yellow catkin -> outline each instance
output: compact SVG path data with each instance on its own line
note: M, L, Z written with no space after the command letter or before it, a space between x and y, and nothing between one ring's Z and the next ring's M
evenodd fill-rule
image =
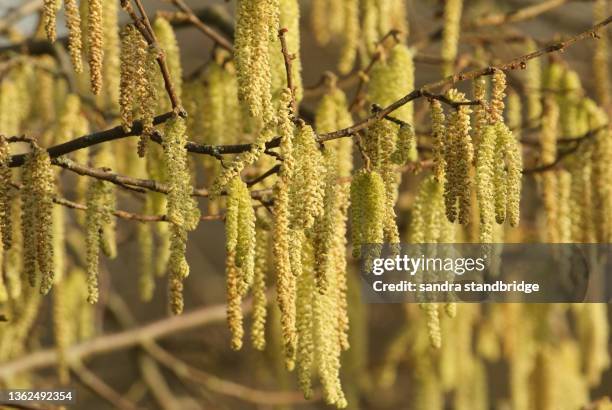
M445 171L446 165L444 155L445 157L445 142L446 136L445 115L440 101L436 100L430 100L430 112L432 132L432 137L434 141L433 159L434 163L433 174L438 181L442 181L445 176Z
M353 251L353 255L358 258L361 254L361 246L368 244L379 244L383 243L383 233L385 213L385 204L386 200L385 187L382 177L376 172L372 171L368 171L364 169L355 174L351 183L351 216Z
M291 206L290 210L292 221L291 225L296 229L308 229L314 224L315 219L322 215L324 206L325 180L321 177L325 172L322 155L318 148L314 131L310 126L301 123L295 137L293 156L295 160L294 174L292 179L290 192Z
M37 272L40 272L40 292L44 294L48 293L53 283L55 273L53 251L53 226L52 217L54 180L49 156L45 150L39 147L34 146L26 161L22 177L23 181L22 225L24 242L23 257L24 274L29 278L31 287L37 282Z
M612 176L612 165L609 160L612 156L612 128L604 126L608 123L608 117L601 109L595 106L594 102L585 101L585 108L590 117L590 123L592 128L598 129L595 139L595 146L593 152L593 166L592 181L594 188L594 197L595 223L598 228L598 241L605 243L609 243L612 238L612 203L609 199L612 192L612 186L610 183Z
M542 116L542 71L540 59L535 58L528 61L524 74L525 86L525 91L527 102L527 109L526 111L528 124L532 126L539 124ZM537 50L537 46L533 40L528 40L526 44L526 51L528 54Z
M432 303L425 303L421 304L421 308L426 312L427 327L429 338L430 343L433 348L439 349L442 344L442 336L441 332L439 312L439 308L438 304Z
M69 40L68 45L72 63L72 64L76 73L82 73L82 59L81 22L79 8L76 0L64 0L66 23L69 33Z
M505 158L506 176L506 180L504 185L502 185L505 190L506 203L505 205L509 224L514 227L518 226L520 218L520 203L522 184L523 163L522 158L522 148L517 138L504 122L496 125L497 138L501 141Z
M347 404L340 380L340 356L342 348L338 318L337 314L330 314L330 312L338 312L339 307L337 296L337 278L335 274L330 277L330 286L322 292L314 292L313 308L313 339L315 343L314 354L319 376L323 390L323 396L326 402L339 408L345 408ZM306 245L304 254L305 266L304 271L311 270L314 262L314 255L312 247Z
M558 210L559 215L558 217L559 225L558 223L559 241L561 243L571 243L572 237L571 198L572 174L564 170L560 170L557 177L558 183L558 199L559 203Z
M100 106L104 109L114 113L117 113L120 91L120 36L118 8L119 8L119 2L109 1L103 1L103 43L104 51L102 73L102 82L104 86L100 95L99 100Z
M495 204L492 200L495 191L494 180L496 149L496 132L494 126L490 125L485 127L482 136L479 147L476 165L476 176L477 194L480 216L480 243L489 243L493 242L493 222L495 218Z
M490 120L492 123L503 122L503 114L505 106L504 99L506 95L505 93L506 85L506 77L504 72L499 69L495 69L492 81L491 100L489 106L488 105Z
M342 2L344 9L344 18L343 43L338 64L338 70L343 74L347 74L354 66L358 51L360 31L359 12L359 0L343 0Z
M192 189L191 176L188 170L186 144L187 138L185 134L186 128L184 120L177 116L166 122L162 144L164 165L170 189L167 196L166 213L171 224L170 229L170 254L168 264L169 269L170 297L171 310L175 314L181 313L183 309L183 301L182 296L183 282L189 274L189 266L186 260L186 251L187 231L195 229L201 217L195 201L191 196Z
M291 92L287 90L281 94L278 124L281 139L280 146L280 152L283 158L283 162L279 171L279 178L274 188L275 198L274 204L273 251L276 269L277 300L281 315L281 327L287 368L292 368L295 364L295 359L297 344L296 315L295 307L296 289L295 277L291 269L290 252L292 245L290 241L290 206L289 197L290 183L293 176L295 163L293 152L293 136L294 132L289 105Z
M593 69L595 89L597 94L597 101L605 108L610 109L610 81L609 74L610 70L609 53L609 38L605 33L598 37L596 42L595 51L593 57ZM599 23L609 16L610 9L608 0L595 0L593 7L593 17L594 23Z
M102 69L104 57L104 32L103 21L104 21L102 0L88 0L88 16L87 21L88 27L87 31L88 39L88 46L91 88L94 95L98 95L101 91L103 78L102 75Z
M278 3L273 0L239 0L237 4L237 14L235 38L235 56L239 88L239 97L252 117L256 119L262 119L265 124L273 118L273 112L271 90L270 53L270 38L277 35L278 27Z
M253 284L253 315L251 331L251 341L254 348L258 350L264 350L266 345L265 330L267 312L266 279L268 267L269 232L259 225L256 227L255 252L255 262Z
M469 220L470 208L470 196L471 184L470 169L473 158L474 152L470 135L470 106L463 105L456 108L449 118L447 128L447 135L445 143L446 182L445 187L445 200L448 220L452 222L457 221L461 224L467 224ZM454 101L465 101L465 95L453 89L447 93L447 97Z
M85 228L86 226L86 234L85 238L87 271L88 299L89 303L97 303L99 295L98 284L99 260L101 234L105 222L111 218L113 209L108 208L106 199L112 189L111 183L101 180L95 180L91 182L87 192L87 197L86 204L87 206Z
M448 243L453 241L454 231L452 224L446 219L443 192L443 183L433 175L424 179L419 186L416 197L412 206L411 219L408 236L410 243Z
M330 42L331 36L330 26L328 24L328 11L327 7L328 3L324 0L313 0L311 7L311 14L310 18L312 29L315 39L319 45L323 46Z
M474 107L474 144L477 150L481 141L484 130L486 126L489 122L488 105L486 98L487 84L485 77L482 76L475 79L473 83L473 99L482 103Z
M361 19L362 35L365 50L372 55L375 51L376 45L380 39L380 34L378 28L378 11L377 2L374 0L364 0L361 5L362 21Z
M551 164L556 158L558 131L559 109L554 99L548 98L545 100L540 143L541 149L540 162L543 164ZM546 214L547 223L546 238L548 242L554 243L558 242L558 204L556 196L557 188L557 181L555 173L544 173L542 176L542 191L544 207Z
M138 80L138 76L143 74L137 72L137 66L140 64L138 52L139 42L143 41L136 28L132 25L128 23L122 31L121 35L120 76L120 98L119 102L121 119L124 130L129 131L132 125L134 110L135 90Z
M304 269L301 274L297 279L297 324L298 340L297 363L297 374L299 386L306 399L312 398L312 384L314 357L313 322L313 306L315 294L315 287L314 278L310 269Z
M445 5L444 12L444 20L441 50L441 56L444 62L443 71L443 76L448 76L452 74L454 70L454 66L458 51L459 46L460 26L462 14L463 0L448 0Z
M241 306L242 298L240 290L241 285L241 281L237 267L235 265L234 254L229 252L226 256L226 265L227 319L231 335L230 347L234 350L240 350L242 347L242 340L244 332L243 325L243 315Z
M0 230L2 237L3 249L6 250L10 249L12 242L12 228L11 205L12 197L10 185L12 174L9 166L10 152L8 143L3 135L0 135Z
M234 253L234 258L236 266L239 270L242 281L240 288L243 294L246 289L253 281L255 257L255 214L252 206L250 193L245 183L238 176L228 183L227 194L226 232L227 238L226 249L227 253Z
M57 12L61 3L59 0L45 0L43 6L43 21L45 28L45 30L48 40L52 42L56 41L56 28Z

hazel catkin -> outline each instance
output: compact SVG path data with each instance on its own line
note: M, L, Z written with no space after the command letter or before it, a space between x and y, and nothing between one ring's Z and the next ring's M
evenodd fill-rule
M24 242L23 257L24 272L29 279L31 287L37 282L37 272L40 272L40 292L45 295L52 288L55 272L53 250L53 223L52 219L54 180L49 156L47 151L35 145L26 160L23 176L22 174L24 188L22 192L23 199L22 208L22 225Z
M98 95L102 87L102 69L104 57L104 48L103 5L102 0L88 0L88 16L87 20L88 28L87 27L89 60L91 88L94 95Z
M10 184L11 182L11 170L9 166L10 152L8 143L3 135L0 135L0 230L2 237L3 249L6 250L10 249L12 242L12 228L11 205L12 196Z
M66 23L69 33L69 39L68 46L71 58L72 64L76 73L82 73L82 58L81 21L79 9L76 0L64 0Z
M385 211L385 187L381 176L376 171L369 171L362 169L354 175L351 185L350 198L351 196L351 216L353 244L353 255L358 258L361 254L361 246L368 244L381 244L383 241L383 234Z

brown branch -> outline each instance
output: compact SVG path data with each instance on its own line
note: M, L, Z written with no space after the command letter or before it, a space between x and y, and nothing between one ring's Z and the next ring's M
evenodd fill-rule
M203 33L210 38L219 46L225 49L231 53L233 53L233 47L230 41L229 41L219 33L211 27L204 23L186 3L182 0L170 0L174 6L183 12L187 20Z
M129 14L138 30L140 31L147 42L157 53L156 60L163 78L166 91L171 102L174 112L184 117L186 113L176 92L169 71L166 60L165 50L161 49L158 42L155 34L141 0L133 0L140 13L140 17L138 17L132 7L130 0L121 0L122 8Z
M278 38L280 39L281 47L281 51L283 56L286 73L287 86L291 93L291 109L292 113L297 114L297 105L295 95L295 90L292 71L292 60L297 57L289 52L285 35L289 30L286 28L281 28L278 32Z
M572 1L573 0L547 0L505 13L494 14L482 17L464 25L464 29L471 29L489 26L498 26L510 23L514 23L527 20L532 19L540 15Z
M226 319L226 304L212 306L201 307L179 316L174 316L151 323L138 328L102 336L93 339L70 347L66 352L66 357L69 361L83 359L92 356L136 346L144 340L153 340L169 336L175 335L179 332L206 325L221 322ZM19 373L49 367L55 365L57 361L56 349L50 348L29 353L24 356L3 363L0 367L0 378L7 378ZM252 304L248 300L243 305L244 312L249 312Z
M233 382L221 379L211 374L199 369L197 369L182 361L157 345L158 344L149 344L146 351L159 362L175 373L178 377L191 380L201 384L205 386L212 391L243 400L252 403L270 406L278 406L294 404L312 404L313 400L305 400L301 392L286 392L264 391L255 389Z
M588 30L578 34L563 41L557 42L533 52L513 59L505 63L496 65L481 69L460 73L426 85L413 91L405 96L379 111L357 123L347 128L320 135L318 140L321 142L354 135L358 132L369 127L374 123L407 103L424 96L424 93L447 86L451 86L463 81L470 80L487 75L491 75L498 69L505 71L520 69L525 68L527 61L541 56L547 54L563 50L577 42L585 39L594 37L598 31L612 22L612 15L606 19Z
M125 398L106 383L94 373L86 368L83 364L78 361L74 361L70 366L78 381L80 381L84 386L116 408L123 410L136 410L138 407L133 403Z

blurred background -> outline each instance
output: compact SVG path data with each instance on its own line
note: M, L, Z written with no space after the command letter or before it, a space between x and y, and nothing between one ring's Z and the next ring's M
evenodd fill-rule
M214 320L208 324L166 336L158 342L168 352L192 366L205 372L200 378L182 378L151 360L138 348L132 347L94 355L87 359L87 368L140 408L150 409L162 407L180 409L252 409L289 408L293 406L265 404L266 391L297 391L295 376L284 371L277 325L269 329L268 349L262 353L254 351L247 343L241 352L232 352L229 347L229 335L224 320ZM396 358L396 374L392 383L384 387L376 387L381 368L393 353L391 349L399 343L407 346L414 342L415 334L404 332L404 307L397 305L366 305L356 309L351 316L359 317L355 323L364 338L362 345L347 353L347 363L359 362L360 369L369 373L364 394L356 393L357 403L351 401L351 408L376 409L412 409L411 400L416 394L410 355ZM131 327L134 323L145 324L167 317L166 280L159 277L153 301L145 304L139 301L136 273L138 268L135 222L118 221L118 257L114 260L103 259L101 264L102 286L108 296L97 307L97 333L112 333ZM470 55L478 46L483 48L501 62L526 52L522 43L495 39L528 36L542 42L581 32L592 25L592 1L558 1L559 6L531 20L498 27L487 27L463 32L460 54ZM225 252L223 221L206 221L190 234L187 257L192 271L185 283L186 313L205 306L222 308L225 298ZM308 88L319 83L324 72L336 70L339 44L332 41L326 48L316 44L310 25L310 1L300 1L302 17L301 32L304 85ZM407 0L410 33L407 41L409 45L421 45L440 28L444 0ZM187 77L210 59L213 43L190 25L181 25L177 30L184 72ZM463 21L470 22L489 15L507 12L541 2L516 0L466 0ZM586 41L564 52L561 58L580 74L584 87L592 94L591 62L593 51L592 43ZM489 362L487 386L492 408L509 409L502 404L509 394L507 370L502 363ZM434 57L439 55L438 42L432 41L417 52L416 86L440 79L440 71ZM186 0L197 13L211 13L221 19L220 30L232 24L235 1ZM78 405L74 408L103 410L121 407L106 402L73 380L78 392ZM241 393L247 398L262 393L264 400L244 400L221 393L224 387L235 389L233 385L226 386L216 377L258 390ZM49 308L44 305L35 330L41 337L43 348L51 345ZM591 396L598 397L612 394L612 374L609 370ZM27 36L34 29L38 16L31 15L21 19L14 27ZM400 198L400 210L410 203L416 179L408 176L404 182L407 193ZM167 2L145 0L145 6L151 17L159 10L174 10ZM43 385L52 386L55 370L50 367L37 372L36 379ZM1 0L0 19L11 10L30 0ZM308 92L302 107L307 111L315 108L319 95ZM299 403L293 407L306 409L325 408L324 404L316 400L309 404ZM355 376L346 377L347 390L359 390ZM346 81L346 90L350 99L355 91L355 81ZM520 86L520 73L511 73L510 85ZM58 36L66 36L65 24L60 13ZM413 327L425 332L425 322L415 319ZM279 318L273 307L269 317L275 322ZM127 209L131 203L130 198L121 198ZM0 37L0 46L6 46L9 41ZM347 364L342 371L350 373L352 364ZM121 21L128 22L127 16L121 11ZM455 343L451 335L444 343ZM537 224L536 220L527 220L526 224ZM75 239L74 247L84 246ZM148 386L159 386L152 390Z

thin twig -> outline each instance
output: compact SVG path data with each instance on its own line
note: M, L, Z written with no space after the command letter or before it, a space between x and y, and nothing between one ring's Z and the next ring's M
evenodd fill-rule
M283 56L286 73L287 86L291 93L291 111L293 114L297 114L297 104L295 94L295 90L293 78L292 63L293 59L295 59L295 55L294 55L289 52L285 35L289 30L286 28L281 28L278 32L278 38L280 39L281 47L281 51Z
M305 400L302 393L298 392L278 392L258 390L229 381L221 379L202 370L194 368L166 351L156 344L152 344L147 347L147 352L151 354L156 360L174 372L177 376L191 380L202 384L210 390L246 401L252 403L270 406L277 406L295 404L312 404L313 400Z
M225 49L231 53L233 53L233 47L230 41L229 41L219 33L211 27L203 22L187 4L182 0L171 0L172 4L174 5L185 14L187 20L202 32L210 38L219 46Z
M181 116L186 116L186 113L177 94L167 65L165 51L161 49L158 42L155 34L141 0L133 0L140 13L140 18L136 15L129 0L121 0L122 7L131 17L135 25L142 34L149 45L157 52L156 59L164 81L165 88L172 105L174 112Z
M420 88L415 90L398 100L374 114L351 126L346 128L325 134L319 135L319 141L322 142L353 135L362 130L367 128L374 123L404 105L418 98L424 97L424 93L447 86L451 86L459 82L470 80L487 75L492 75L497 69L505 71L520 69L525 69L527 61L546 54L561 51L577 42L585 39L594 37L598 31L612 22L612 15L602 22L583 32L563 41L557 42L533 52L513 59L505 63L496 65L481 69L460 73L426 85Z
M121 410L135 410L139 408L133 403L125 398L106 383L94 373L86 368L83 364L78 361L74 361L70 366L77 379L87 388L113 406Z
M88 357L105 353L133 347L138 345L144 340L152 340L175 335L179 332L206 325L221 322L226 319L226 304L221 304L212 306L201 307L178 316L174 316L151 323L138 328L98 337L88 341L72 346L66 350L66 357L68 361L83 360ZM19 373L54 366L57 362L57 354L56 349L50 348L29 353L24 356L3 363L0 367L0 379L5 379ZM251 301L246 301L243 305L244 312L249 312L251 308Z

